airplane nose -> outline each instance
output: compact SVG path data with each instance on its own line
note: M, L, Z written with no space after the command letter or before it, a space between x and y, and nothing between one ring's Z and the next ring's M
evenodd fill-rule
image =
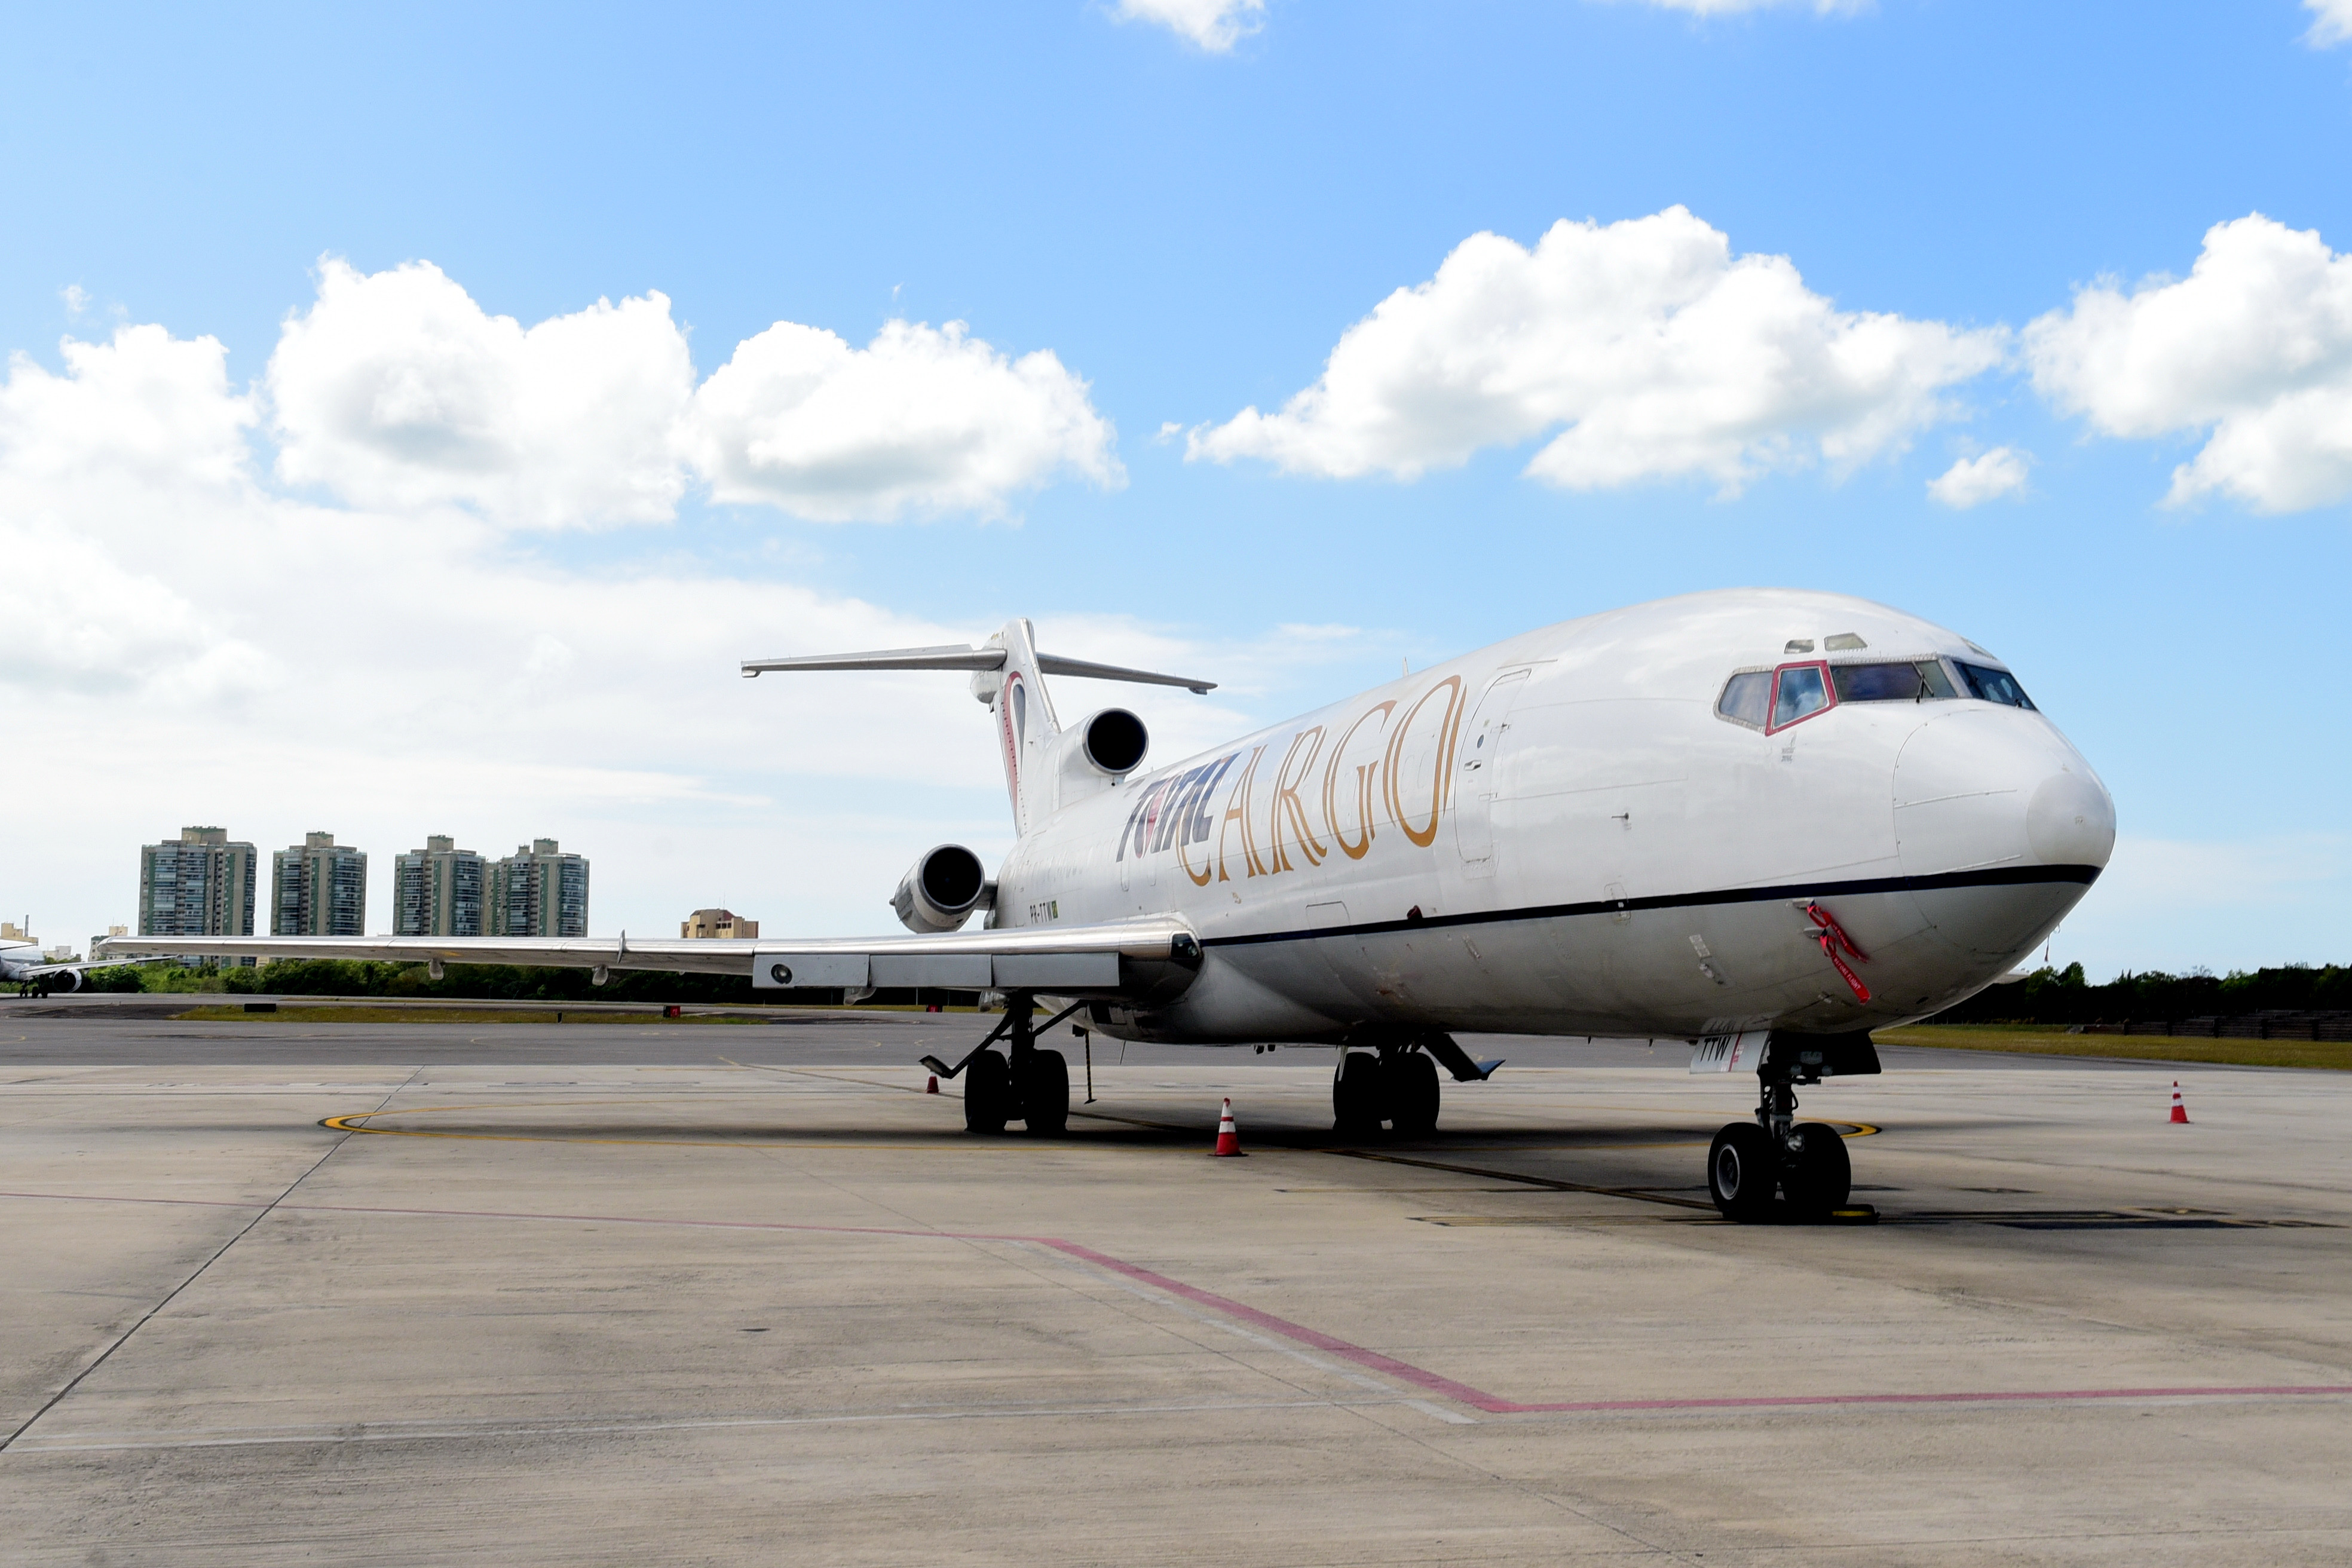
M2110 858L2116 837L2116 821L2113 802L2105 786L2085 771L2063 770L2045 778L2034 790L2026 807L2026 836L2032 851L2044 864L2090 866L2104 869Z
M2112 851L2116 825L2111 796L2078 752L2039 715L2014 710L1975 708L1930 719L1906 742L1894 772L1894 801L1899 858L1906 875L1929 876L1999 867L2064 866L2105 868Z

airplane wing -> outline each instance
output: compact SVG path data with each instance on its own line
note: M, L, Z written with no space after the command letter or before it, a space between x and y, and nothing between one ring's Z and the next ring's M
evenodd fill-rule
M27 965L16 973L23 978L33 979L65 973L79 974L89 971L137 963L139 959L116 957L100 960Z
M1182 921L1162 918L1087 926L1053 926L843 939L677 939L486 937L122 937L101 943L109 962L135 962L142 957L319 959L406 963L499 964L743 975L761 989L931 988L1040 992L1057 995L1161 1002L1181 992L1202 964L1197 936Z

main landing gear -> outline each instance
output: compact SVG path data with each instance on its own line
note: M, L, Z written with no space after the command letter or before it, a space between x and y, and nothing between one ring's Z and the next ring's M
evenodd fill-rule
M1436 1063L1430 1056L1408 1044L1374 1050L1350 1049L1342 1054L1333 1082L1334 1130L1344 1135L1365 1136L1378 1133L1384 1121L1401 1137L1425 1137L1433 1132L1440 1112L1440 1091Z
M1004 1022L955 1069L927 1057L925 1063L945 1077L965 1077L964 1114L968 1132L1001 1135L1010 1121L1022 1121L1031 1136L1052 1137L1065 1133L1069 1111L1069 1084L1066 1060L1060 1052L1036 1046L1036 1037L1044 1031L1034 1025L1034 999L1019 993L1008 997ZM1000 1057L990 1047L1000 1035L1007 1038L1009 1055ZM1075 1007L1048 1021L1047 1029Z
M1768 1061L1759 1073L1761 1100L1754 1121L1727 1124L1715 1136L1708 1154L1708 1186L1715 1205L1726 1218L1748 1224L1773 1219L1820 1220L1845 1205L1851 1191L1851 1166L1843 1138L1827 1124L1794 1122L1798 1104L1793 1087L1803 1068ZM1801 1081L1818 1081L1819 1073Z

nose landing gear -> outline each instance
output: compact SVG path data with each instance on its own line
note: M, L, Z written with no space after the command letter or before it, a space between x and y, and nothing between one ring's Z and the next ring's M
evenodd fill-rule
M1831 1073L1877 1073L1876 1053L1864 1034L1857 1041L1826 1038L1783 1037L1775 1033L1759 1071L1760 1099L1754 1121L1730 1123L1717 1131L1709 1149L1707 1171L1710 1196L1723 1217L1745 1224L1783 1219L1803 1222L1825 1220L1848 1204L1852 1183L1851 1164L1843 1140L1832 1126L1818 1122L1797 1123L1796 1083L1814 1083Z

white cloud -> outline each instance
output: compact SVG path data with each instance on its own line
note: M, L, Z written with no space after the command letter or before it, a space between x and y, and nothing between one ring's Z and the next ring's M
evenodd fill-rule
M1488 232L1465 239L1428 282L1396 291L1342 335L1318 380L1271 416L1250 407L1226 424L1192 433L1189 458L1270 459L1291 472L1339 478L1378 472L1406 479L1556 431L1528 464L1528 475L1566 489L1593 489L1654 479L1706 476L1731 493L1759 473L1823 460L1841 470L1893 449L1952 412L1942 392L2000 363L2006 335L1879 313L1845 312L1808 289L1787 257L1732 255L1726 237L1678 205L1653 216L1605 225L1559 221L1531 250Z
M89 293L79 285L68 285L60 290L60 298L66 307L68 315L78 317L86 310L90 301Z
M2128 292L2109 281L2079 291L2071 308L2048 313L2027 327L2023 342L2036 387L2062 411L2083 415L2104 435L2138 438L2210 432L2199 455L2175 470L2168 500L2177 504L2220 491L2267 512L2322 506L2352 495L2352 257L2332 254L2316 231L2295 231L2258 214L2213 226L2187 279L2152 279Z
M316 305L288 321L264 379L280 479L321 488L355 507L396 510L462 505L499 527L561 528L667 521L695 476L722 501L772 505L819 521L885 520L904 515L1000 514L1014 498L1072 472L1112 487L1123 482L1112 426L1091 406L1087 384L1047 350L1011 359L953 321L943 328L892 321L861 351L822 329L782 321L749 340L698 390L686 335L657 292L530 325L488 313L435 266L420 261L369 276L332 258L322 264Z
M418 261L369 276L331 258L322 265L315 307L287 322L265 378L275 416L279 476L297 484L319 484L358 506L397 508L462 502L507 525L541 527L654 521L670 516L684 488L672 435L694 389L687 342L659 294L595 306L525 329L511 317L492 317L433 264Z
M1241 37L1258 30L1263 25L1265 0L1119 0L1116 15L1122 20L1139 20L1163 26L1203 49L1213 52L1228 52Z
M122 327L107 344L65 340L60 352L67 374L55 375L20 353L10 356L8 382L0 390L0 468L18 477L101 476L109 483L162 482L214 489L238 482L247 463L246 432L257 417L250 398L231 393L226 375L226 349L212 337L179 341L152 325Z
M172 701L231 696L276 684L284 678L280 666L249 642L230 635L168 580L169 563L158 573L119 562L93 541L58 527L0 518L0 559L37 567L0 573L0 654L9 679L83 696L143 689Z
M1971 458L1961 458L1927 486L1931 499L1954 510L1967 510L1996 499L2022 492L2027 484L2031 456L2002 446Z
M1090 405L1086 384L1046 350L1011 359L951 321L943 329L893 321L862 351L819 329L782 321L742 343L696 395L686 447L719 501L774 504L806 518L835 521L946 512L997 513L1014 497L1071 471L1114 489L1124 482L1111 425Z
M2311 47L2319 47L2352 40L2352 0L2305 0L2305 7L2315 14L2315 20L2305 37Z

